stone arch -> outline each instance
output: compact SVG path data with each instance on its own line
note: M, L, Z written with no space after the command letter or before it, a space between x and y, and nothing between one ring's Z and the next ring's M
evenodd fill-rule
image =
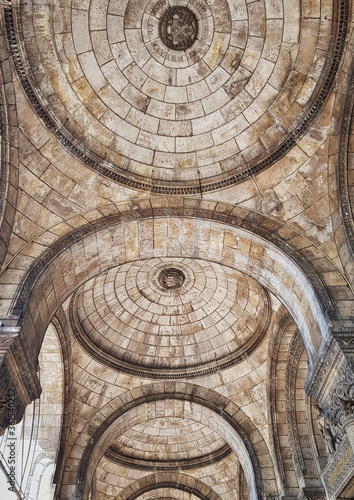
M290 448L292 451L292 459L294 464L295 470L299 484L303 483L308 470L300 440L297 417L299 411L302 415L304 412L304 408L298 408L299 402L304 404L304 393L301 398L298 394L297 385L298 369L300 361L304 352L303 344L297 330L295 330L290 340L290 343L287 347L287 354L285 376L285 404L287 423L287 427L290 444Z
M261 499L263 492L276 495L276 485L272 459L265 442L260 432L253 423L239 407L215 391L191 384L182 382L161 382L148 385L144 385L125 393L108 403L94 417L94 422L89 422L80 435L79 441L71 448L71 455L80 461L77 471L72 469L66 479L64 473L64 486L61 492L62 498L68 498L87 499L93 475L100 459L113 441L117 432L124 432L125 426L135 425L142 417L146 405L168 400L182 401L190 406L192 414L198 419L209 418L208 425L220 434L238 456L247 480L250 499ZM112 412L112 407L116 409Z
M305 394L305 386L308 374L308 370L306 353L299 334L297 332L294 342L297 347L298 353L296 357L296 371L293 392L294 406L296 414L296 420L294 423L297 427L298 437L304 460L306 471L303 478L305 487L319 487L318 477L319 473L317 466L316 456L313 449L311 441L311 435L312 431L310 423L310 418L308 414L309 397Z
M198 200L168 200L167 199L141 200L134 207L123 204L120 211L85 225L57 240L35 260L24 276L15 297L3 299L2 310L5 318L13 324L17 324L18 334L13 340L6 355L3 370L11 368L8 380L12 378L11 366L14 362L27 368L20 380L15 376L18 392L23 394L20 412L32 400L38 397L40 392L36 368L37 358L46 328L58 307L84 282L103 271L126 262L163 256L201 258L231 267L253 278L279 298L293 317L301 334L307 353L310 366L323 340L329 333L329 317L337 316L335 306L321 277L301 254L273 233L261 228L258 219L240 217L243 209L235 209L228 205Z
M175 211L179 218L174 220L172 210L163 209L155 212L129 212L122 216L107 217L73 232L53 245L32 265L24 279L12 308L12 318L22 314L24 328L38 332L33 347L38 351L41 340L41 332L56 309L77 287L91 277L115 265L134 260L164 255L204 258L230 266L254 278L278 297L292 314L301 332L310 362L328 331L328 318L322 307L327 310L332 308L330 299L318 276L309 269L301 269L301 264L291 252L291 257L274 243L251 232L252 226L240 227L236 216L214 217L212 213ZM168 230L173 233L170 237L170 249L165 248L159 233ZM154 232L153 245L147 245L143 235ZM86 262L75 258L79 251L86 256ZM203 239L202 225L206 226L207 239ZM26 337L31 338L34 333L27 333ZM180 221L179 217L183 217L183 228ZM314 279L315 285L310 281L309 276ZM97 242L98 234L100 239L99 248Z
M146 476L132 483L119 494L116 498L116 500L134 500L143 494L150 491L162 488L169 488L181 490L188 493L191 493L196 496L201 500L220 500L220 496L210 487L200 480L181 473L168 474L162 473L158 473L152 475Z
M13 312L11 309L14 292L9 288L7 275L11 275L11 284L21 287L25 285L24 298L34 283L34 279L43 271L42 259L54 250L58 253L66 240L75 242L79 233L85 236L89 227L93 231L116 221L150 216L167 217L171 214L182 217L195 217L214 220L245 229L268 241L290 256L309 278L322 306L323 311L332 318L338 315L342 301L341 296L346 297L347 282L344 278L344 273L328 258L324 252L294 228L279 220L256 211L210 200L196 199L183 199L179 200L158 198L139 198L133 202L108 203L97 207L97 211L93 215L91 210L83 210L75 220L75 227L74 231L69 218L64 221L68 224L63 228L62 223L56 224L25 243L22 247L6 265L3 272L1 281L3 293L0 311L3 318L11 316ZM29 250L32 246L43 249L42 255L29 255ZM322 264L318 266L318 256Z
M279 474L279 478L280 486L283 490L283 495L287 495L298 489L298 483L295 468L291 455L291 449L290 438L288 434L286 404L285 405L287 355L288 349L296 330L296 326L289 315L286 313L275 336L269 344L269 357L271 364L268 375L270 392L269 394L270 408L270 414L272 418L273 441Z
M59 443L55 470L53 480L54 484L61 484L62 477L64 466L67 456L68 450L66 446L71 429L72 415L72 399L73 377L73 373L71 344L66 337L65 332L68 327L65 313L61 306L56 312L55 316L52 318L51 323L57 334L60 344L62 356L64 377L63 398L63 412L61 426L60 443Z
M305 385L308 374L308 364L304 345L294 322L289 315L285 314L278 331L270 343L268 349L271 364L268 375L270 389L269 393L270 407L270 415L272 416L273 440L281 487L285 496L291 496L301 488L318 488L318 468L311 441L311 430L308 420L309 403L305 393Z
M135 209L105 217L73 231L50 246L29 268L10 306L8 317L12 323L17 322L20 330L5 358L5 365L12 356L16 363L27 366L26 374L16 384L27 396L23 396L23 407L39 395L39 386L36 371L37 358L46 328L58 307L85 281L108 269L126 262L164 256L205 259L231 267L253 278L279 298L293 317L301 334L307 353L310 365L323 340L329 333L329 317L336 314L326 287L310 263L278 238L270 236L268 232L257 229L257 225L234 215L231 207L212 202L203 205L195 200L184 200L186 207L174 206L174 201L154 200L154 206L145 200Z

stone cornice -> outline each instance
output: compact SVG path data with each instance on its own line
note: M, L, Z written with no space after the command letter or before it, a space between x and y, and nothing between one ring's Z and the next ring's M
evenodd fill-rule
M141 459L121 453L112 446L105 454L106 457L116 463L125 467L139 470L152 471L170 471L187 470L204 467L211 465L222 460L230 455L232 451L229 445L226 444L217 450L209 454L193 458L174 460L176 461L168 460L159 460Z
M338 344L330 333L322 343L316 357L317 358L310 374L306 382L305 389L306 393L312 397L316 401L321 402L329 392L333 391L333 387L336 377L333 377L334 373L339 362L342 360L343 356Z

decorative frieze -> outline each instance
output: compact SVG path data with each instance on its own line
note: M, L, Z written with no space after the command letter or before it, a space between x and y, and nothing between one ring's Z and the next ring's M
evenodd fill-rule
M325 500L326 496L325 492L323 488L302 488L299 493L297 497L297 500Z
M332 397L324 409L324 413L328 419L336 424L345 425L349 420L354 419L354 374L349 363L341 371L341 380L337 383Z
M294 461L298 476L301 477L307 473L307 470L304 458L302 453L299 435L297 425L296 410L296 386L297 372L300 359L304 351L304 345L298 331L293 338L288 353L286 369L286 382L287 380L286 402L288 433L292 443L293 455Z
M322 482L326 490L328 500L331 500L338 497L353 475L354 463L354 453L352 448L348 439L347 438L343 440L342 444L323 471L321 475Z

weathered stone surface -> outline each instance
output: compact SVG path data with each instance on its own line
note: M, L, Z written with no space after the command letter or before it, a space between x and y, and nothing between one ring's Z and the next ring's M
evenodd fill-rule
M37 435L38 462L32 464L31 498L39 498L50 483L59 447L55 484L58 499L87 499L92 486L91 500L161 500L239 500L267 498L323 499L324 488L328 499L353 496L353 300L354 268L353 251L354 141L352 113L354 108L353 23L349 16L349 1L313 0L83 0L6 2L1 8L0 71L1 168L0 173L0 303L1 339L0 422L8 426L8 390L18 390L17 421L28 403L42 392L39 418L32 433L28 424L34 415L29 411L24 433Z

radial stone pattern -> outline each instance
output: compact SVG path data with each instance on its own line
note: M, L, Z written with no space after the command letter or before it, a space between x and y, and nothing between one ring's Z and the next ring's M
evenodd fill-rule
M110 359L112 365L135 374L152 376L195 373L199 370L214 371L219 367L229 366L241 360L243 355L260 342L268 328L270 313L269 300L262 287L251 278L225 266L201 260L170 258L162 259L156 258L122 265L101 274L85 283L78 291L72 302L72 321L73 327L84 346L90 345L92 353L100 352L105 360Z
M118 172L116 179L142 189L154 189L163 185L184 190L188 180L188 189L208 183L215 188L228 179L235 179L242 171L244 176L270 152L276 157L289 131L309 122L305 119L329 71L324 62L329 49L331 23L325 21L332 16L331 2L317 1L317 11L309 0L285 2L281 0L249 2L241 0L93 0L84 2L60 0L49 6L31 2L21 2L21 16L25 51L29 62L30 80L43 106L65 136L73 139L76 148L80 148L100 165L100 173Z

